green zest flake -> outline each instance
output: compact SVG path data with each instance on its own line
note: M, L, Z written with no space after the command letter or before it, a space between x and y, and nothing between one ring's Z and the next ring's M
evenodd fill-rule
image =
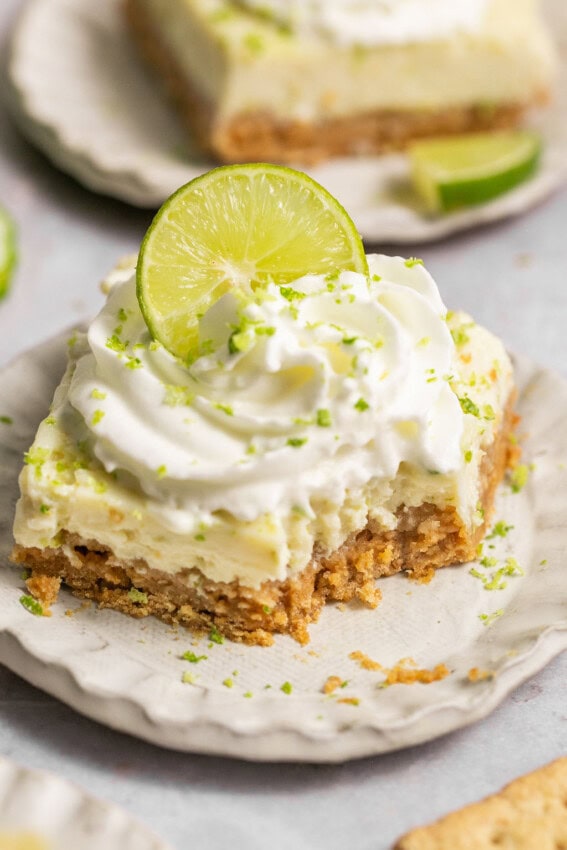
M539 564L541 566L546 566L548 562L548 560L547 559L542 559Z
M357 335L352 337L342 339L342 343L345 345L353 345L358 339Z
M467 450L464 454L464 459L467 464L471 462L473 456L473 452L471 450Z
M469 342L470 338L465 329L466 326L460 326L450 330L451 335L456 346L461 346Z
M127 345L121 341L117 335L115 333L106 340L106 347L116 352L121 353L125 352Z
M288 695L292 693L292 686L290 682L286 681L281 685L280 690L284 693Z
M258 336L273 336L276 332L276 328L272 326L259 325L255 329L255 334Z
M106 492L108 490L108 486L105 482L98 480L94 480L93 483L95 492L98 494L102 494Z
M225 678L222 683L225 687L230 688L234 687L234 683L232 679L230 678Z
M125 364L127 368L132 370L137 369L142 367L142 362L139 358L132 356L128 356L127 363Z
M67 346L71 349L74 347L77 341L77 334L76 332L72 334L72 335L67 341Z
M206 540L206 536L202 533L199 533L193 536L196 541L202 542Z
M95 426L100 423L100 421L104 418L105 414L103 410L97 409L94 413L91 420L91 425Z
M222 634L218 630L214 625L211 630L209 635L209 639L212 643L219 644L219 645L224 643L224 638Z
M287 445L291 447L298 448L302 446L307 443L308 439L306 438L292 437L287 439Z
M529 476L530 468L524 464L520 464L514 468L510 476L510 481L512 492L518 493L526 486Z
M268 615L269 615L272 613L272 609L271 607L267 605L263 605L262 608L263 612Z
M208 656L204 655L197 656L193 651L187 651L180 657L184 660L194 664L198 663L203 660L207 660Z
M146 605L148 602L148 597L147 593L140 591L137 588L133 587L128 591L128 598L133 602L137 604L141 604Z
M494 410L492 406L488 404L483 406L483 418L488 421L495 420L495 414Z
M321 427L330 427L332 423L331 415L329 409L317 409L316 421L317 425Z
M253 342L250 334L241 330L240 328L236 328L230 336L228 340L228 350L230 354L242 353L248 350Z
M120 308L118 312L117 317L120 322L124 322L127 321L128 316L126 311L124 308Z
M160 479L164 478L167 474L167 469L166 465L161 465L156 469L156 473L159 479Z
M49 505L45 504L41 504L39 509L42 514L47 514L50 512L51 508Z
M423 260L419 258L411 257L405 260L405 266L408 268L412 268L419 265L423 266L424 264Z
M190 406L194 398L194 393L191 392L188 387L181 385L165 385L165 395L163 400L163 404L173 407L178 406Z
M465 414L469 414L479 418L480 412L478 407L470 398L466 397L460 397L458 398L461 408Z
M233 416L234 414L233 409L230 405L226 405L219 403L215 403L214 407L229 416Z
M194 685L196 682L198 677L195 674L188 671L185 671L182 675L181 679L182 683Z
M369 405L364 398L359 398L357 402L354 404L354 408L361 412L363 412L369 409Z
M253 693L249 691L248 691L243 694L244 698L251 698L253 697Z
M113 333L114 335L119 336L122 334L123 330L123 329L122 325L118 325L118 326L114 328Z
M507 535L514 527L513 525L508 525L503 521L498 521L494 526L491 532L486 537L487 540L492 539L496 537L500 537L505 538Z
M8 425L12 425L13 423L13 419L9 416L4 415L0 416L0 423Z
M504 574L510 576L520 576L520 577L525 575L523 568L519 565L516 559L512 557L508 557L506 560L506 565L504 568Z
M306 297L305 293L296 290L291 287L285 286L280 286L279 289L281 295L288 301L301 300Z
M422 347L424 347L431 343L431 338L429 337L423 337L417 342L417 346Z
M22 595L19 600L22 605L27 611L35 616L44 616L44 611L43 607L40 602L30 595Z
M92 390L91 394L91 398L95 399L102 400L106 399L107 396L106 393L99 390L95 388L95 389Z
M382 278L381 276L377 274L373 274L372 277L372 281L375 282L379 282L383 279Z
M243 39L243 43L247 49L253 54L258 55L264 51L265 47L265 42L261 35L254 33L247 33Z
M485 556L479 561L480 565L486 568L491 568L497 566L498 560L494 557Z
M53 416L48 416L43 422L47 425L52 426L56 424L56 418Z
M35 469L36 477L40 477L43 465L49 456L49 450L45 448L41 448L33 448L24 454L24 464L33 466Z
M485 626L489 626L496 620L503 615L505 609L500 609L490 614L480 614L479 618Z

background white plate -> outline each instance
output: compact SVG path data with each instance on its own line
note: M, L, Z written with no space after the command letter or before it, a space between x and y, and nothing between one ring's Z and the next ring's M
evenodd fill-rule
M145 827L124 811L115 806L94 798L81 789L54 775L21 767L0 755L0 833L32 833L46 842L46 850L169 850L166 846Z
M25 134L61 168L92 189L141 206L158 207L176 188L213 165L187 150L187 140L157 82L142 66L120 18L120 0L30 0L14 35L9 72L15 114ZM554 104L536 119L547 145L542 166L534 179L491 203L442 217L428 218L412 202L404 186L409 172L404 155L337 159L307 171L338 197L352 216L364 238L372 242L403 243L423 242L519 213L541 201L564 181L567 171L567 5L564 0L547 0L547 11L563 61Z
M24 589L19 570L8 566L13 512L22 453L30 445L39 419L45 414L64 366L66 342L60 337L25 354L0 373L0 416L13 418L13 424L0 423L0 662L91 718L173 749L237 756L256 760L335 761L388 751L434 738L487 715L509 692L567 646L567 385L562 379L523 360L516 362L526 461L535 464L527 486L519 495L502 486L495 518L514 526L506 538L487 541L485 553L502 561L513 555L525 571L525 577L510 578L505 590L488 592L467 566L439 571L430 585L418 585L399 575L380 581L384 599L376 611L351 606L329 606L311 629L312 643L303 648L284 636L270 648L209 644L150 619L140 622L110 611L80 610L80 603L63 591L50 619L33 617L17 602ZM384 677L380 672L363 670L347 656L358 649L388 667L409 656L425 669L444 662L452 672L445 680L427 685L379 687ZM329 675L338 675L349 684L328 698L320 690ZM474 667L494 672L494 677L471 684L467 672ZM208 657L196 665L182 661L180 656L188 649ZM504 610L491 626L483 625L478 615ZM181 683L184 670L195 675L195 684ZM294 686L291 695L279 690L285 681ZM344 698L359 698L359 705L338 702ZM235 683L230 689L222 684L227 677Z

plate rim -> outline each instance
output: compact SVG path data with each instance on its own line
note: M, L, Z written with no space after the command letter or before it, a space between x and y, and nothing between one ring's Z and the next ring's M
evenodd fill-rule
M107 817L115 823L117 828L135 829L137 842L141 836L147 840L146 850L172 850L171 846L162 840L151 827L127 809L113 801L92 793L79 782L77 782L51 770L26 765L0 752L0 774L4 780L8 776L8 788L16 788L23 781L33 780L35 784L40 784L42 789L57 786L59 792L75 796L82 804L89 803L89 818L93 813L93 806L96 811L97 819L105 815L105 823ZM2 800L0 798L0 831L21 831L36 833L36 828L33 824L23 823L19 826L3 823ZM49 836L50 841L53 840L52 830L45 828L45 834ZM14 793L8 794L10 805L14 806ZM67 814L65 823L69 823ZM6 784L1 787L6 790ZM59 825L57 832L61 829Z

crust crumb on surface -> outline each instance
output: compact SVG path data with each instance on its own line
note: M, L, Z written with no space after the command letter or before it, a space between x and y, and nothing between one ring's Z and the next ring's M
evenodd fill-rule
M469 681L473 683L489 679L494 678L495 674L494 671L487 670L483 670L476 667L472 667L468 672L467 676Z
M349 654L349 658L354 661L357 662L362 669L375 671L384 669L379 662L375 661L361 651L354 651Z
M323 685L322 692L327 695L334 693L337 689L342 687L343 681L341 677L337 676L329 676Z
M498 793L450 814L431 825L415 829L399 839L393 850L494 850L499 847L508 850L565 850L567 846L567 758L561 758L531 773L514 780Z
M445 664L441 663L430 669L422 669L406 666L407 662L402 662L389 669L383 668L383 671L386 676L385 685L404 684L413 684L418 683L425 684L429 684L443 679L450 675L450 671Z

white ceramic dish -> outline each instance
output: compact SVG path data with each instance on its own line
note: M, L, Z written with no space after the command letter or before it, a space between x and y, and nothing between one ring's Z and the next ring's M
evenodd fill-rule
M516 361L526 462L534 464L527 487L517 495L505 484L501 489L495 518L515 527L506 536L486 542L485 553L503 562L514 556L526 575L508 578L506 589L488 592L466 566L440 571L429 586L415 584L398 575L381 581L384 598L376 612L352 606L329 606L311 629L312 643L303 648L283 636L270 648L210 644L152 620L136 621L114 612L80 608L80 603L64 590L50 618L33 617L18 602L25 588L18 569L8 566L12 519L22 452L30 445L39 419L45 414L64 366L66 342L60 337L21 356L0 374L1 415L13 420L0 426L0 661L32 683L100 722L170 748L263 760L336 761L388 751L431 739L486 716L509 692L567 646L567 430L567 385L557 376L523 360ZM348 655L359 650L389 668L408 656L424 669L444 662L451 672L445 679L434 683L380 687L384 673L362 669ZM330 697L322 693L323 684L331 674L349 683ZM186 650L208 657L196 664L180 659ZM470 669L489 671L493 676L470 682ZM478 615L502 612L490 625L483 624ZM194 684L181 682L185 671L195 676ZM281 692L285 681L292 685L292 693Z
M113 805L94 798L81 789L52 774L23 768L0 755L0 847L4 846L2 839L3 835L31 834L45 844L45 850L169 850L166 846L145 827L124 811Z
M120 18L119 0L99 0L95 4L77 0L30 0L14 33L9 70L14 111L25 134L59 166L90 188L140 206L158 207L176 188L213 165L187 150L186 139L157 83L141 66ZM335 160L308 171L344 203L363 236L372 243L421 243L520 213L541 201L563 182L567 173L567 11L564 0L547 0L548 14L558 41L563 65L554 105L537 119L547 147L542 166L535 178L517 189L488 204L442 217L428 218L411 201L403 187L408 175L407 159L402 155Z

